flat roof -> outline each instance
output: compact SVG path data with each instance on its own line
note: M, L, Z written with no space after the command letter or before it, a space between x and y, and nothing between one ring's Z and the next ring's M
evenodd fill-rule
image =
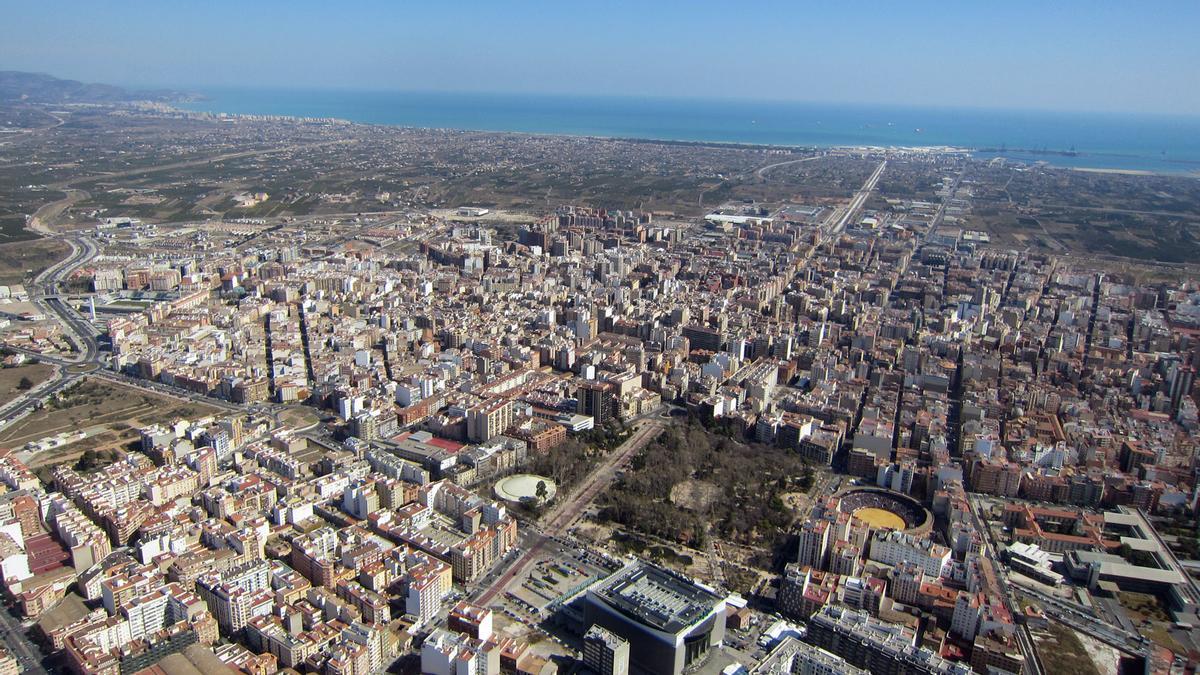
M702 620L714 611L724 601L721 596L671 571L637 560L602 582L592 591L604 602L631 618L662 631L677 633Z
M74 592L66 594L61 602L51 609L43 613L39 618L37 622L43 633L47 634L61 627L75 622L87 616L88 610L82 598Z
M1081 563L1085 564L1098 563L1101 577L1134 579L1144 581L1167 584L1181 584L1187 581L1183 574L1174 569L1163 569L1133 565L1120 556L1111 554L1084 550L1070 551L1069 556L1073 556Z

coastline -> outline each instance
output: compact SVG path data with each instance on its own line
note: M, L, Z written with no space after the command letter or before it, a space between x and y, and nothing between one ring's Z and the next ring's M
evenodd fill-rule
M950 143L944 142L914 143L910 140L895 143L879 142L784 142L752 138L738 139L691 136L697 129L685 124L672 130L671 135L623 130L605 133L583 128L590 120L571 117L574 111L558 116L538 116L536 108L501 111L489 125L428 123L397 120L357 119L340 115L317 116L244 111L248 103L229 105L220 96L204 95L202 100L169 106L169 112L226 120L245 119L288 121L298 123L344 124L447 132L509 134L533 137L559 137L628 142L702 146L707 147L782 150L792 151L889 152L943 154L960 154L984 161L999 159L1009 163L1119 175L1200 177L1200 161L1188 157L1167 159L1109 149L1057 150L1031 148L1027 150L998 148L994 143ZM856 131L848 126L836 131L801 129L798 121L796 127L777 127L764 135L785 135L824 134L828 136L847 136L881 129L866 123ZM512 128L503 122L519 118L521 125L535 124L568 126L573 128L551 129ZM712 130L711 136L758 133L758 129L736 129L731 127ZM375 109L363 112L363 118L404 115ZM412 115L434 115L446 112L418 107L418 114L406 109ZM269 101L262 104L264 108L286 106L287 102ZM463 115L455 107L447 116ZM620 110L613 114L620 122L621 114L631 114ZM337 107L345 108L347 104L336 98ZM522 115L527 112L535 119L532 123ZM647 116L660 126L662 120ZM922 133L922 129L914 128L913 133ZM1165 165L1172 161L1180 166ZM402 91L389 95L402 96ZM887 127L896 127L889 121Z
M1189 173L1177 174L1158 174L1152 171L1147 170L1127 169L1095 168L1089 167L1072 167L1074 170L1087 173L1110 174L1140 176L1167 175L1190 175Z

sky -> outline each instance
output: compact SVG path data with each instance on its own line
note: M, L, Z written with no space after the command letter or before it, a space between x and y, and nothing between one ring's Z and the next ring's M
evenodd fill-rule
M0 1L0 69L35 71L66 78L134 86L190 87L223 86L652 96L1200 115L1200 3L1195 0L1126 1L1024 0L765 2L666 1L496 0L490 2L322 1L296 0L111 2L103 0L44 2Z

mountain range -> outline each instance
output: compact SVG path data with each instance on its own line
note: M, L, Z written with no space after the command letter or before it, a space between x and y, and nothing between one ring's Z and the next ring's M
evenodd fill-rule
M116 103L137 101L178 102L200 99L198 95L172 90L129 90L113 85L89 83L57 78L46 74L17 71L0 71L0 103Z

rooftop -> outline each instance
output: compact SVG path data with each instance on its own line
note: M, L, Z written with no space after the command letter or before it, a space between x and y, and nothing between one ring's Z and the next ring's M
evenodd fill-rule
M715 610L723 600L721 596L681 576L662 568L637 560L601 582L593 591L600 599L633 619L660 630L671 632L678 632L702 620Z

